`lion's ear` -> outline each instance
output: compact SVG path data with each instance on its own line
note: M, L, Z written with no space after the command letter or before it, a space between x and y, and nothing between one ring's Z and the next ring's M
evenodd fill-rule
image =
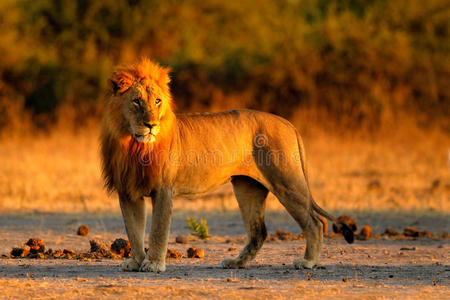
M126 72L121 71L117 71L112 74L112 75L109 81L110 88L114 95L121 94L123 93L130 88L133 83L133 76L130 74Z
M110 90L111 90L114 95L116 95L119 89L119 85L117 81L116 81L111 78L108 81Z

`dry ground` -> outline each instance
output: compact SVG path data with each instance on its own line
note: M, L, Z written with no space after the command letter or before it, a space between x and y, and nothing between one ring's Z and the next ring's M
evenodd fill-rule
M315 297L334 298L405 298L418 299L424 297L442 299L450 297L450 240L434 239L374 239L349 245L340 238L326 238L319 268L312 270L295 270L291 265L293 260L304 252L304 241L267 241L254 262L247 269L225 270L218 266L220 260L226 257L236 256L244 245L243 227L238 211L223 213L219 219L217 213L199 213L195 215L210 220L210 229L213 237L206 242L193 239L187 244L175 244L175 235L188 233L184 226L186 216L196 214L177 211L174 217L169 247L185 254L188 247L193 246L204 249L207 256L202 259L169 259L167 272L161 274L145 273L127 273L119 271L118 260L94 260L90 262L60 259L39 260L35 259L0 259L0 283L2 290L0 297L15 298L75 298L84 297L133 298L139 296L146 296L158 298L187 298L191 299L206 298L295 298ZM49 214L33 213L28 214L9 214L1 216L1 239L0 254L8 254L12 246L20 246L30 237L40 237L46 241L47 247L56 248L70 248L77 251L88 251L90 238L110 241L118 237L125 237L120 214ZM414 223L419 227L433 231L450 230L446 215L432 215L419 218L406 215L401 218L380 218L377 224L382 227L388 224L400 228L406 224ZM299 234L299 229L284 212L270 212L267 217L269 233L273 233L276 227ZM77 226L82 223L89 224L92 232L84 238L75 234ZM363 215L358 218L361 223L373 221L377 216ZM404 248L416 250L400 250Z
M247 269L231 271L218 268L219 259L236 255L243 246L244 229L229 186L225 186L213 194L197 201L176 199L170 247L185 252L187 245L173 244L175 234L186 234L185 223L186 217L203 217L208 220L213 238L206 243L194 241L190 244L206 249L205 259L173 259L168 262L168 271L163 274L123 273L118 270L118 261L105 260L88 262L61 260L0 259L0 298L90 298L124 298L140 296L191 298L294 298L311 296L329 298L450 298L450 285L449 240L428 239L410 240L375 239L348 245L337 239L326 239L321 259L321 267L312 271L294 270L291 265L295 256L303 254L304 241L267 242L255 262ZM344 140L323 135L305 138L313 194L320 205L338 215L346 212L356 217L359 225L370 224L376 233L381 233L387 225L401 230L410 225L439 234L450 231L450 195L449 156L450 142L447 136L433 136L429 134L413 136L392 135L388 139L348 138ZM30 237L42 237L51 248L71 248L78 251L88 251L90 237L109 241L119 237L125 237L116 196L107 196L102 187L98 158L97 131L75 135L63 133L42 137L0 141L0 254L8 254L12 247L21 245ZM270 234L278 228L298 234L300 229L271 196L268 202L269 211L267 221ZM91 225L91 233L87 238L74 235L78 225L84 223ZM399 250L403 247L417 250Z

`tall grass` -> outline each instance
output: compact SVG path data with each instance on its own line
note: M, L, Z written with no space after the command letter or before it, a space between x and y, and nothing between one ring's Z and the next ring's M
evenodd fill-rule
M305 141L312 193L319 204L328 210L399 211L404 212L437 211L443 213L450 213L450 197L449 154L450 142L448 136L437 133L424 133L411 130L399 132L375 138L353 136L353 139L344 139L318 129L309 128ZM108 196L103 187L101 176L98 148L97 131L95 127L76 134L55 130L52 134L3 140L0 146L0 211L89 212L111 211L120 212L116 195ZM194 201L177 198L174 202L175 209L204 210L225 210L238 208L230 186L225 186L214 193ZM272 210L283 209L278 201L270 194L267 207Z

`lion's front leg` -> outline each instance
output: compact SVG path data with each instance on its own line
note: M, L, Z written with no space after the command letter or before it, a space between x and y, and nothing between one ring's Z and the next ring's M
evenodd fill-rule
M146 204L143 197L135 200L130 199L126 194L119 194L119 199L123 217L128 237L131 247L131 257L121 263L121 269L124 271L139 271L141 264L145 257L144 243L146 219Z
M149 243L149 249L145 258L140 267L140 271L147 272L163 272L166 268L165 263L170 225L172 210L172 190L160 190L156 194L152 199L153 210L152 208L152 218Z

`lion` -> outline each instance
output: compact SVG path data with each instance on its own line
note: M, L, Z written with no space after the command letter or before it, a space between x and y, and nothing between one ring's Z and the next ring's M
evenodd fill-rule
M133 255L121 264L121 270L128 271L161 272L166 270L165 262L174 196L191 198L203 195L223 184L231 182L247 232L247 242L238 257L221 260L222 268L244 268L256 255L262 246L267 234L264 218L266 197L270 191L274 194L302 229L307 242L304 258L294 259L295 268L312 268L317 265L323 237L323 225L318 216L324 216L340 228L349 243L353 242L353 232L344 224L338 223L334 217L319 207L311 196L306 169L303 142L295 127L285 119L272 114L250 110L235 110L213 113L175 114L169 84L169 69L145 58L135 64L117 68L110 78L110 90L105 104L100 135L103 177L108 191L118 193L120 205L127 234L131 245ZM148 252L144 251L144 242L146 218L146 203L143 197L151 197L152 213Z

